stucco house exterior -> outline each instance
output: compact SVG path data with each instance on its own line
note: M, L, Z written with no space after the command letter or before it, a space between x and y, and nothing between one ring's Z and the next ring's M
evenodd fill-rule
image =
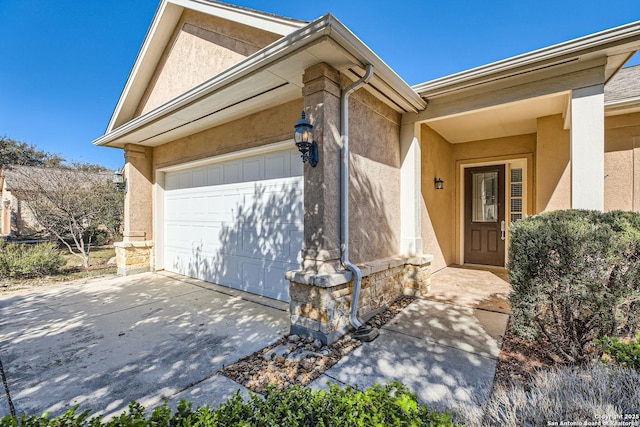
M401 295L426 295L431 272L452 264L505 265L510 224L523 216L554 209L571 208L640 210L640 99L639 68L621 69L640 47L640 21L411 87L331 14L307 23L207 0L162 0L106 131L94 144L124 150L126 185L124 241L116 244L119 271L124 274L153 270L166 270L290 302L291 330L330 342L360 323L360 319ZM312 125L320 159L315 167L302 162L293 140L293 128L303 110Z

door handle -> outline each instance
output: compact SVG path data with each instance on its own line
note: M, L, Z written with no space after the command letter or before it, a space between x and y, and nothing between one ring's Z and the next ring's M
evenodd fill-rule
M501 230L501 240L503 240L503 242L506 238L505 234L506 230L506 225L504 220L502 221L500 226Z

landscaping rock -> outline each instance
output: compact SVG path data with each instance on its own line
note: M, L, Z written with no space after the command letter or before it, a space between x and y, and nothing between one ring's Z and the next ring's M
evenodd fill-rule
M224 375L255 392L264 393L268 383L280 390L285 389L295 384L304 386L310 383L352 351L363 344L360 340L355 340L350 332L331 345L324 345L319 341L309 337L303 338L297 335L285 336L272 345L242 359L236 363L223 368L220 372ZM401 297L389 306L387 310L371 318L365 325L369 327L378 327L384 325L414 300L410 297Z

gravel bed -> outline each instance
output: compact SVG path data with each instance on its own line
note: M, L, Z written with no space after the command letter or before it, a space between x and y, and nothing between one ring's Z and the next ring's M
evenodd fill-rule
M264 392L266 385L271 384L282 390L296 384L303 386L307 385L363 343L355 338L349 333L331 345L322 345L321 341L310 338L303 338L296 335L286 335L275 343L246 357L231 365L225 367L219 372L256 393ZM396 300L383 312L378 314L367 321L365 326L379 328L388 322L415 299L411 297L401 297Z

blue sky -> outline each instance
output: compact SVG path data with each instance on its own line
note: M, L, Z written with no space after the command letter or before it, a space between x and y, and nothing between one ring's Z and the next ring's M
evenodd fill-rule
M122 151L92 146L91 141L103 134L157 7L159 0L0 0L0 134L33 144L44 150L60 154L70 160L101 164L116 169L124 163ZM403 78L412 85L631 22L640 19L640 5L637 0L543 0L533 1L499 0L398 1L324 0L315 2L250 0L235 0L234 4L303 20L312 20L330 12L345 24ZM637 54L629 64L640 64Z

